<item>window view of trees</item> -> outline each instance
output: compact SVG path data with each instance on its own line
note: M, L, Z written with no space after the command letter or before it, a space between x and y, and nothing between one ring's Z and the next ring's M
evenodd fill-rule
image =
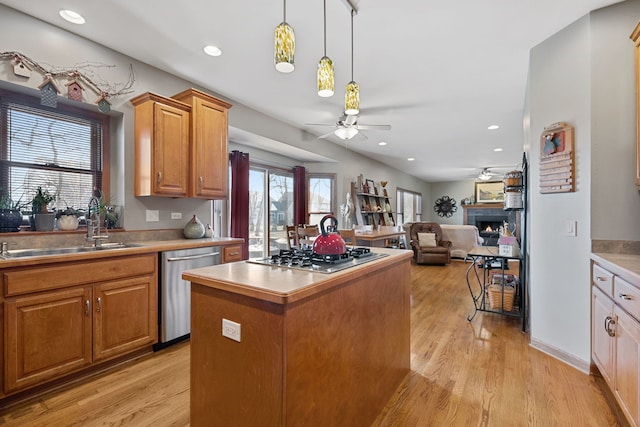
M272 252L288 247L285 226L293 224L293 173L276 170L270 170L266 168L252 167L250 171L249 194L249 254L250 258L266 256Z
M409 222L418 222L422 220L421 215L422 197L421 193L414 192L398 188L397 191L397 224L403 224Z
M310 174L308 181L308 202L309 224L319 224L322 218L327 214L335 214L335 206L336 202L335 191L335 175L326 175Z

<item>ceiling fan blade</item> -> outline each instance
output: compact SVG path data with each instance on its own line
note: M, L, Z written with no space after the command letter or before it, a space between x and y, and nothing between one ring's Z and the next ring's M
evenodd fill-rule
M391 130L391 126L389 125L372 125L362 124L358 124L354 126L361 131L361 129L366 130Z
M324 134L320 136L317 137L320 139L321 139L329 137L335 135L335 131L331 131L331 132Z
M306 126L325 126L336 127L336 124L331 124L321 123L323 124L315 123L305 123Z
M352 142L362 142L368 139L368 138L364 133L360 132L359 132L355 136L348 141Z

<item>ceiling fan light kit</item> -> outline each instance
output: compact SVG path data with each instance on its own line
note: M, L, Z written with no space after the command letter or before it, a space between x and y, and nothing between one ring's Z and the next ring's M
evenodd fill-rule
M358 134L358 129L354 127L340 127L334 131L334 134L339 137L339 138L344 140L348 140L354 137Z
M326 0L324 0L324 55L320 60L318 64L317 79L318 95L322 97L331 97L334 93L334 69L333 62L326 54Z
M295 36L293 28L288 24L286 22L286 0L283 0L284 8L283 22L278 25L275 29L274 37L275 51L275 67L277 71L284 73L289 73L295 70L294 60L295 52Z

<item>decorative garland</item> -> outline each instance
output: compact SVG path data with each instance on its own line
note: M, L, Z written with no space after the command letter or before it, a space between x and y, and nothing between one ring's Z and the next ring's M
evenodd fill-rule
M67 79L68 98L82 102L82 95L83 85L90 88L99 95L96 101L99 110L105 113L110 111L110 105L109 98L133 92L132 88L135 81L134 73L132 65L129 66L129 77L126 83L112 84L101 79L95 71L96 68L114 67L116 66L87 61L77 64L70 68L57 67L47 64L47 68L23 54L14 51L0 53L0 59L11 60L13 65L15 75L30 78L32 68L44 76L44 82L38 87L42 91L41 104L55 108L57 104L57 95L61 93L56 84L56 80Z

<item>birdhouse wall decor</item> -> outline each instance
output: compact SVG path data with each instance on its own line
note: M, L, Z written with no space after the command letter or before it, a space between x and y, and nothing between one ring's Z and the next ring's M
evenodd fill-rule
M60 92L50 75L46 75L44 81L37 87L41 92L41 105L50 107L54 108L57 107L57 96Z
M77 80L73 80L65 86L67 86L67 95L68 99L76 101L82 101L83 95L83 89L82 87Z
M107 99L107 94L103 92L97 100L95 101L98 106L98 110L103 113L107 113L109 112L111 108L111 104Z
M21 77L30 78L31 74L31 69L22 61L20 57L16 57L13 63L13 70L15 75Z

